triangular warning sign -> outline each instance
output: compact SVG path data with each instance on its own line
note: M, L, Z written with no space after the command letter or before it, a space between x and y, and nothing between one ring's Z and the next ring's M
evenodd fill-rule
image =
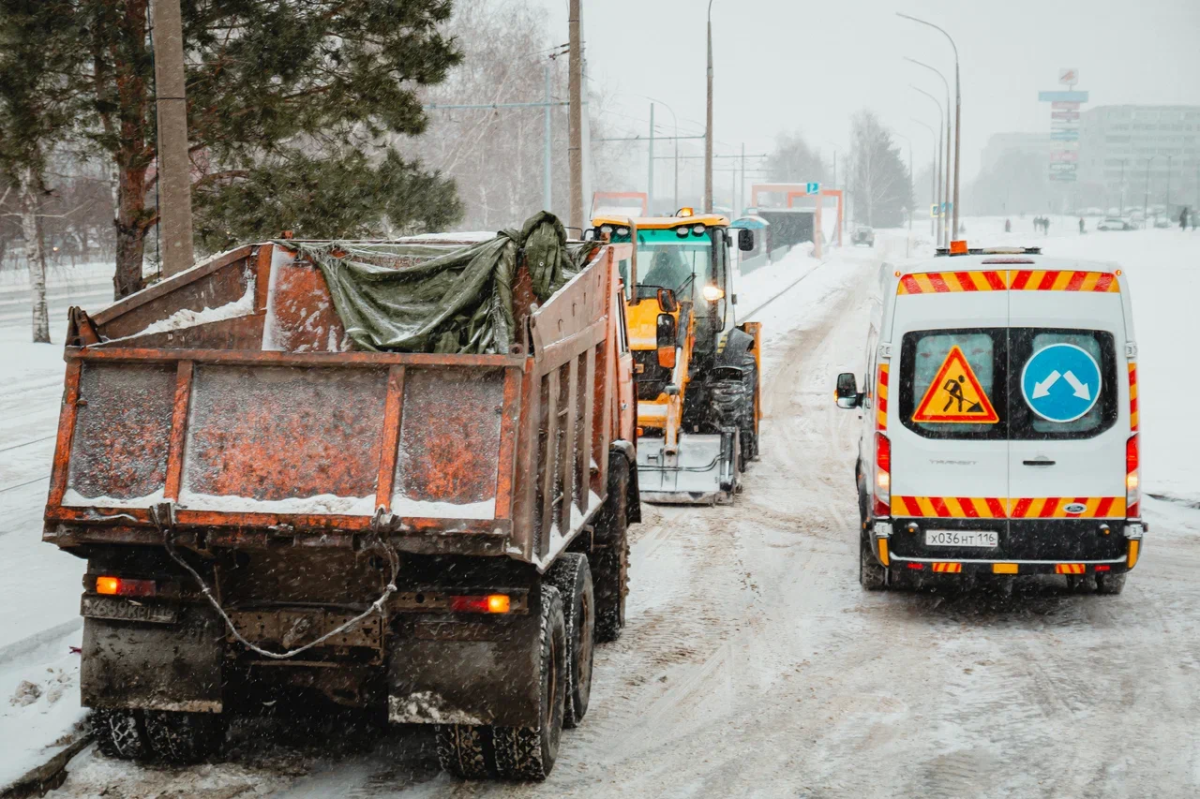
M952 347L939 369L912 418L913 422L936 423L977 423L989 424L999 422L999 417L958 345Z

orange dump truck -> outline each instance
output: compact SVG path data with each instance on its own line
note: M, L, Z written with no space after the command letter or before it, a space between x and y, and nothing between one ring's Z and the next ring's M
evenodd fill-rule
M442 354L366 351L351 346L323 275L297 242L244 246L163 281L96 314L71 309L66 380L43 538L88 562L81 603L85 624L81 684L101 749L110 756L194 761L218 752L229 716L270 703L320 695L339 705L385 710L391 723L435 724L442 766L463 776L542 779L554 765L561 728L579 723L588 705L594 640L613 640L622 629L627 588L627 524L639 520L632 378L617 265L632 245L599 246L579 273L541 305L529 300L523 251L516 256L516 335L502 354ZM418 254L392 259L403 270L453 247L423 242Z

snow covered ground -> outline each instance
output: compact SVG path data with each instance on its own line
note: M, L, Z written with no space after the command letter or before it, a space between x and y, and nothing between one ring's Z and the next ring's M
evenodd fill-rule
M1146 501L1151 531L1142 561L1121 597L1073 596L1052 580L1024 583L1008 601L989 594L863 593L857 584L856 516L851 478L856 420L830 402L835 374L861 367L868 293L884 259L902 260L908 248L903 231L880 231L878 248L831 250L822 264L800 251L746 277L739 289L738 310L766 323L766 385L763 454L735 504L713 508L645 507L645 523L634 527L629 624L620 641L598 648L591 709L580 728L565 732L558 767L545 785L463 784L438 773L427 729L376 732L356 719L235 724L223 762L183 770L112 762L89 749L72 762L66 784L51 796L535 796L1088 797L1193 796L1200 792L1200 511L1180 502ZM28 310L17 319L0 314L0 560L0 786L56 749L50 745L79 719L76 645L81 563L38 541L63 368L58 347L27 345ZM966 219L970 244L1041 243L1049 255L1117 261L1130 277L1139 343L1146 485L1150 493L1200 500L1200 470L1188 460L1200 442L1187 403L1199 380L1181 367L1185 344L1196 339L1200 235L1175 230L1085 234L1055 218L1050 237L1002 233L1002 219ZM55 336L61 336L65 301L54 304ZM916 254L929 254L928 236L918 236Z

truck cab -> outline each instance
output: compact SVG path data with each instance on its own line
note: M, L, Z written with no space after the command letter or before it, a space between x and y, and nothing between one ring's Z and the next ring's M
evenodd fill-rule
M1136 351L1128 282L1114 265L1045 258L1035 249L969 250L956 241L954 251L904 269L885 268L868 338L866 371L861 392L852 373L838 376L837 405L863 410L856 478L861 517L860 578L867 589L887 588L930 573L1003 575L1064 574L1072 585L1117 594L1137 561L1144 528L1140 514Z

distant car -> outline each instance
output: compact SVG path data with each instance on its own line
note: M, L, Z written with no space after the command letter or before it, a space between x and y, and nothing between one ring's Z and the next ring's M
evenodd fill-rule
M856 246L863 244L869 247L873 247L875 242L875 234L872 228L865 226L860 226L854 229L851 237L852 245Z
M1165 217L1157 217L1154 221L1153 227L1163 229L1172 227L1172 221Z
M1118 231L1133 230L1137 228L1130 222L1122 219L1112 218L1107 218L1096 224L1096 229L1102 231Z

